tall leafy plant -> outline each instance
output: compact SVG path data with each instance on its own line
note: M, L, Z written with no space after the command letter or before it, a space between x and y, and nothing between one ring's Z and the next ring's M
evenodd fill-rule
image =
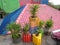
M50 29L53 25L53 21L50 19L46 21L45 27L46 29Z
M44 34L47 35L50 33L49 30L53 25L53 21L50 19L46 21L44 30Z
M37 11L38 11L39 5L33 4L33 6L31 6L31 10L30 11L32 15L33 18L35 16Z
M26 34L27 33L29 29L29 25L27 24L26 24L23 29L24 33Z
M15 39L19 38L20 36L19 35L20 29L21 31L21 26L20 25L15 23L12 23L7 25L7 30L11 31L12 34L12 38Z
M39 27L42 28L43 28L44 24L44 21L41 20L39 23Z
M43 29L39 27L38 27L36 32L36 36L39 36L40 33L42 33Z

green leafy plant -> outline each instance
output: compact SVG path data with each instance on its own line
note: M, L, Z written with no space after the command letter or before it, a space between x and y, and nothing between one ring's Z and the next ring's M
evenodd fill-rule
M50 33L49 30L53 25L52 15L50 19L46 21L44 28L44 34L47 35Z
M43 29L38 27L37 29L36 36L38 36L43 30Z
M30 11L32 15L33 18L35 16L37 11L38 11L39 5L33 4L33 6L31 6L31 10Z
M41 20L39 23L39 27L42 28L44 25L44 21Z
M29 25L27 24L26 24L23 29L24 33L27 33L29 29Z
M45 26L46 29L50 29L53 25L53 21L50 19L51 20L47 20Z
M11 31L12 34L12 38L15 39L19 38L20 36L19 35L20 29L21 31L21 26L20 25L15 23L12 23L7 25L7 30Z

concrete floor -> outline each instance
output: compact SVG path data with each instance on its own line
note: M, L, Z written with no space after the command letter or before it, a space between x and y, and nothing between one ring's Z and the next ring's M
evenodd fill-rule
M12 41L11 36L9 35L5 36L0 36L0 45L35 45L31 42L29 43L25 43L21 41L19 41L21 42L17 44L13 44ZM53 39L52 40L50 36L46 36L42 38L42 45L56 45L56 43Z
M56 42L50 37L52 36L44 36L42 40L42 45L56 45Z

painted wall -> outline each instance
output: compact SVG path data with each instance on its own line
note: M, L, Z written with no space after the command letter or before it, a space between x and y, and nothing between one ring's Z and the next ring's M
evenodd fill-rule
M36 4L40 4L40 0L32 0L32 3Z
M39 4L40 2L40 0L19 0L20 4L20 6L24 6L23 5L32 3L33 4Z
M21 6L32 3L33 4L48 4L48 0L0 0L0 8L4 9L5 12L9 13L14 11L20 7Z
M31 0L19 0L20 4L20 6L27 5L25 4L31 3Z
M2 0L0 0L0 7L2 10Z
M43 4L47 4L48 6L48 1L50 0L41 0L40 3Z
M10 13L14 11L20 7L19 0L0 0L1 1L0 5L1 4L4 11L8 13Z
M20 4L20 6L22 6L30 3L35 4L48 4L48 0L19 0Z

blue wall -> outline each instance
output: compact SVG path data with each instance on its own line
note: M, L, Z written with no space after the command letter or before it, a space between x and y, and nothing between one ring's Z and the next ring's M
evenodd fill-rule
M24 8L25 6L22 7L13 12L9 14L4 18L2 23L0 27L0 35L5 35L7 32L6 28L7 24L10 24L11 22L15 22L17 18Z
M41 0L40 3L43 4L47 4L48 6L48 1L50 0Z

